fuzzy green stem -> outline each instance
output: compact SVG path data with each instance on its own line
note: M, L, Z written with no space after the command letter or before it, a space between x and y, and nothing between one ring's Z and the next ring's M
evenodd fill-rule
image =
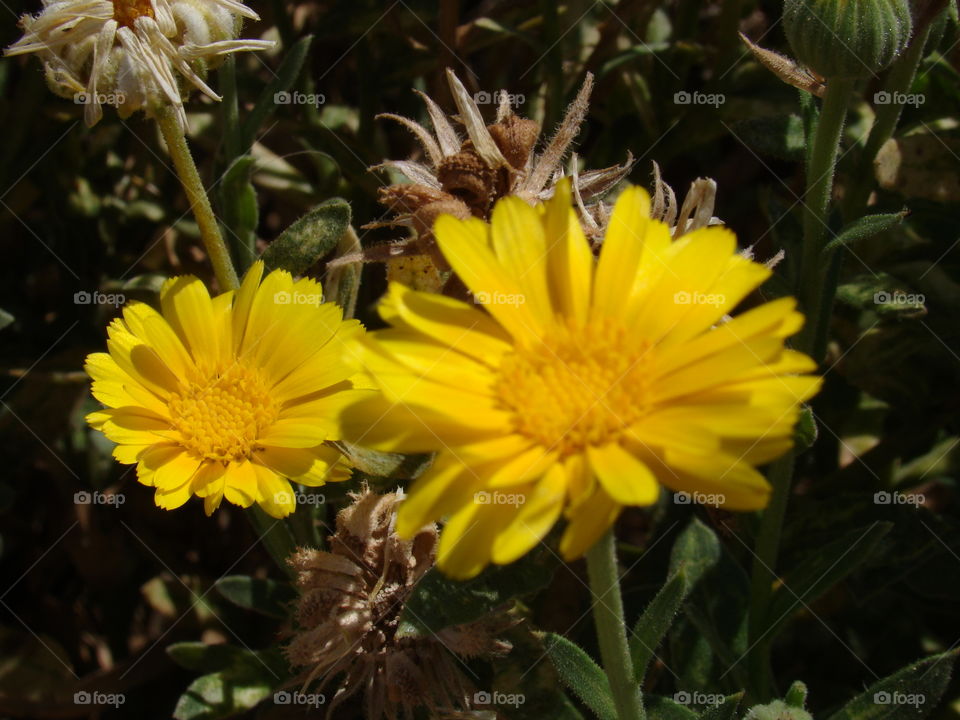
M257 504L246 509L245 513L259 539L260 539L276 564L284 573L291 576L294 574L287 561L296 549L296 543L289 527L284 521L270 517Z
M882 105L876 105L876 116L850 186L848 198L844 204L845 218L848 222L861 217L865 212L870 193L874 185L873 176L874 161L879 151L892 136L899 122L902 112L902 105L894 102ZM892 97L909 93L921 61L924 56L924 50L928 40L932 23L928 23L918 30L906 51L895 62L887 75L883 90Z
M820 309L825 300L823 283L826 270L821 257L826 238L827 223L835 169L840 141L847 110L847 102L854 85L852 80L832 78L828 80L826 92L811 151L807 174L807 186L804 198L803 227L803 246L800 271L801 286L799 290L803 310L807 320L799 339L799 350L813 354L815 341L819 333ZM832 295L828 302L832 303Z
M611 529L587 552L586 557L590 588L592 595L594 616L603 666L608 678L619 720L642 720L644 716L639 686L634 682L634 673L626 635L626 627L618 577L614 534Z
M763 513L757 539L751 576L748 633L748 664L753 700L759 702L768 700L774 691L770 661L772 638L764 637L767 616L773 583L776 579L775 569L780 545L781 532L789 497L794 466L794 454L790 452L771 466L768 476L772 489L771 499Z
M188 146L185 134L172 107L167 107L158 113L157 121L180 181L186 193L198 225L203 242L212 264L217 281L222 291L236 289L239 285L237 275L230 257L229 251L224 241L205 189Z

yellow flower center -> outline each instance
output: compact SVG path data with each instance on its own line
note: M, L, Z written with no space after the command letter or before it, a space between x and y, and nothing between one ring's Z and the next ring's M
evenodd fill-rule
M558 450L562 456L582 451L589 445L602 445L617 439L623 430L638 420L648 409L650 368L652 356L649 344L630 336L626 328L617 321L603 320L580 329L571 324L554 332L536 349L519 351L504 358L496 385L501 407L511 413L515 431L534 439L545 447Z
M171 396L168 403L174 427L181 433L183 446L203 458L225 462L249 457L263 433L277 418L280 408L272 398L267 385L258 371L236 364L223 371L210 373L194 381L183 382L178 393Z
M155 14L150 0L113 0L114 14L114 20L121 26L132 27L137 18L143 16L155 18Z

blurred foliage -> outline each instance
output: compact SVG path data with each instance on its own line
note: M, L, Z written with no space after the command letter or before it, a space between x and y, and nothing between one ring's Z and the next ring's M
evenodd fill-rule
M0 291L3 385L0 400L4 472L0 477L0 717L220 717L247 710L289 680L277 649L284 592L266 581L282 579L240 512L226 505L208 520L196 502L173 514L157 510L130 470L111 460L109 443L86 427L82 416L96 407L81 369L84 355L100 348L116 306L84 302L95 292L152 302L164 276L191 272L211 280L195 225L152 123L137 115L123 122L111 112L92 130L82 126L82 108L48 94L35 59L0 61L0 240L5 260ZM253 2L263 19L248 32L282 40L275 54L238 57L212 80L239 111L195 97L188 105L192 145L240 266L269 246L268 256L312 222L344 223L343 208L357 227L385 218L375 194L390 178L367 167L417 152L404 130L374 117L388 111L428 122L415 87L452 109L442 70L453 66L472 92L505 88L522 99L520 111L553 128L588 70L598 79L576 153L593 168L617 164L629 149L638 159L630 180L649 186L653 159L678 192L700 175L718 181L717 213L761 259L787 252L764 295L781 295L795 282L805 129L798 94L756 63L738 43L736 29L784 52L779 2L746 0L393 2ZM923 691L934 699L919 712L943 719L960 713L960 684L948 679L952 656L907 663L954 648L960 636L960 527L956 484L960 439L960 246L956 219L960 213L960 92L956 22L951 20L923 63L913 89L926 101L906 108L896 136L881 152L871 213L897 219L854 228L838 215L830 221L843 263L830 335L825 388L812 407L814 447L801 457L778 568L786 584L776 589L774 671L781 690L799 677L809 688L806 711L843 720L867 717L862 693ZM618 522L628 623L653 612L658 622L645 681L652 718L730 720L747 683L745 607L757 519L666 502L650 511L628 510ZM527 620L509 632L515 651L495 667L475 668L490 687L525 694L530 704L501 716L576 718L607 707L600 689L565 693L578 662L597 657L583 567L559 564L547 551L533 558L538 567L489 589L483 576L457 598L422 592L417 607L474 612L477 601L510 605ZM842 199L871 121L877 77L862 87L848 123L836 185ZM298 542L321 542L349 488L326 487L326 503L295 524ZM715 562L693 568L676 559L675 540L701 527ZM382 266L365 267L356 315L375 327L371 306L385 286ZM119 708L77 706L75 692L123 693ZM34 1L13 0L0 39L5 47L19 36L11 16L39 9ZM682 691L730 698L714 708L683 705L675 699ZM297 260L306 273L321 276L327 245ZM359 230L362 245L400 238L400 229ZM110 504L77 504L75 494L95 491L124 500ZM277 92L299 93L316 104L276 103ZM284 718L284 708L273 706L249 714ZM683 103L693 92L714 98L712 104ZM558 651L550 639L575 643L584 650Z

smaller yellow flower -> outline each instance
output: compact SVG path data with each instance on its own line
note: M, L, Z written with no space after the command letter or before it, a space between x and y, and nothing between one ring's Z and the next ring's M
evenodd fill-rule
M664 486L737 511L764 508L771 489L756 468L789 451L800 405L820 387L811 358L785 347L785 339L798 331L803 321L792 298L781 298L729 318L739 303L769 277L770 270L738 254L734 234L722 227L700 228L674 241L666 224L650 219L650 198L641 188L628 188L616 202L599 257L595 258L571 207L570 184L561 182L553 199L537 209L512 196L497 202L491 224L442 216L434 231L443 254L474 296L474 305L392 284L379 311L392 328L368 334L362 348L364 365L382 391L344 408L344 438L386 452L439 452L432 466L415 482L398 512L398 532L407 539L428 522L448 517L438 548L438 565L449 574L467 579L490 563L509 564L537 545L562 515L568 519L559 550L568 560L579 556L595 543L624 507L654 504Z
M238 291L211 298L201 280L190 276L169 279L161 291L161 314L145 303L130 303L108 329L108 353L93 353L87 357L86 370L93 380L92 394L109 408L86 416L89 423L117 444L113 456L123 464L136 464L139 482L155 488L155 503L166 510L182 506L193 494L204 499L205 512L210 515L223 499L246 508L257 502L271 517L284 517L295 509L295 498L289 480L311 487L346 479L350 474L339 452L325 442L340 439L335 419L342 406L368 393L353 381L358 368L346 346L364 330L357 320L343 320L340 306L323 302L320 283L306 278L295 281L288 272L276 270L263 278L263 263L253 265Z

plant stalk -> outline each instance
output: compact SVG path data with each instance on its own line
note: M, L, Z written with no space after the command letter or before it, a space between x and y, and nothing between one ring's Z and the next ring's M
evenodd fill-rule
M752 566L750 594L748 633L748 645L750 649L748 663L753 699L757 702L767 701L774 692L770 661L771 639L765 638L767 614L772 593L783 522L790 493L795 455L791 452L771 465L768 477L772 487L771 499L763 512Z
M214 272L221 291L234 290L240 285L227 247L223 239L220 229L187 142L184 130L181 126L172 107L166 107L158 113L157 121L180 181L186 193L199 228L202 239L213 266Z
M811 151L807 172L807 185L804 197L803 228L803 246L801 262L799 295L807 321L800 335L798 344L801 351L812 355L821 320L821 307L825 301L832 303L833 298L825 299L824 282L826 271L821 256L826 239L827 223L834 176L840 141L847 110L847 101L855 83L851 80L833 78L828 80L826 92ZM819 357L813 359L819 362Z
M644 714L639 686L634 680L634 672L626 635L626 628L616 560L615 538L611 529L586 553L589 582L592 595L594 616L603 666L608 678L619 720L643 720Z

